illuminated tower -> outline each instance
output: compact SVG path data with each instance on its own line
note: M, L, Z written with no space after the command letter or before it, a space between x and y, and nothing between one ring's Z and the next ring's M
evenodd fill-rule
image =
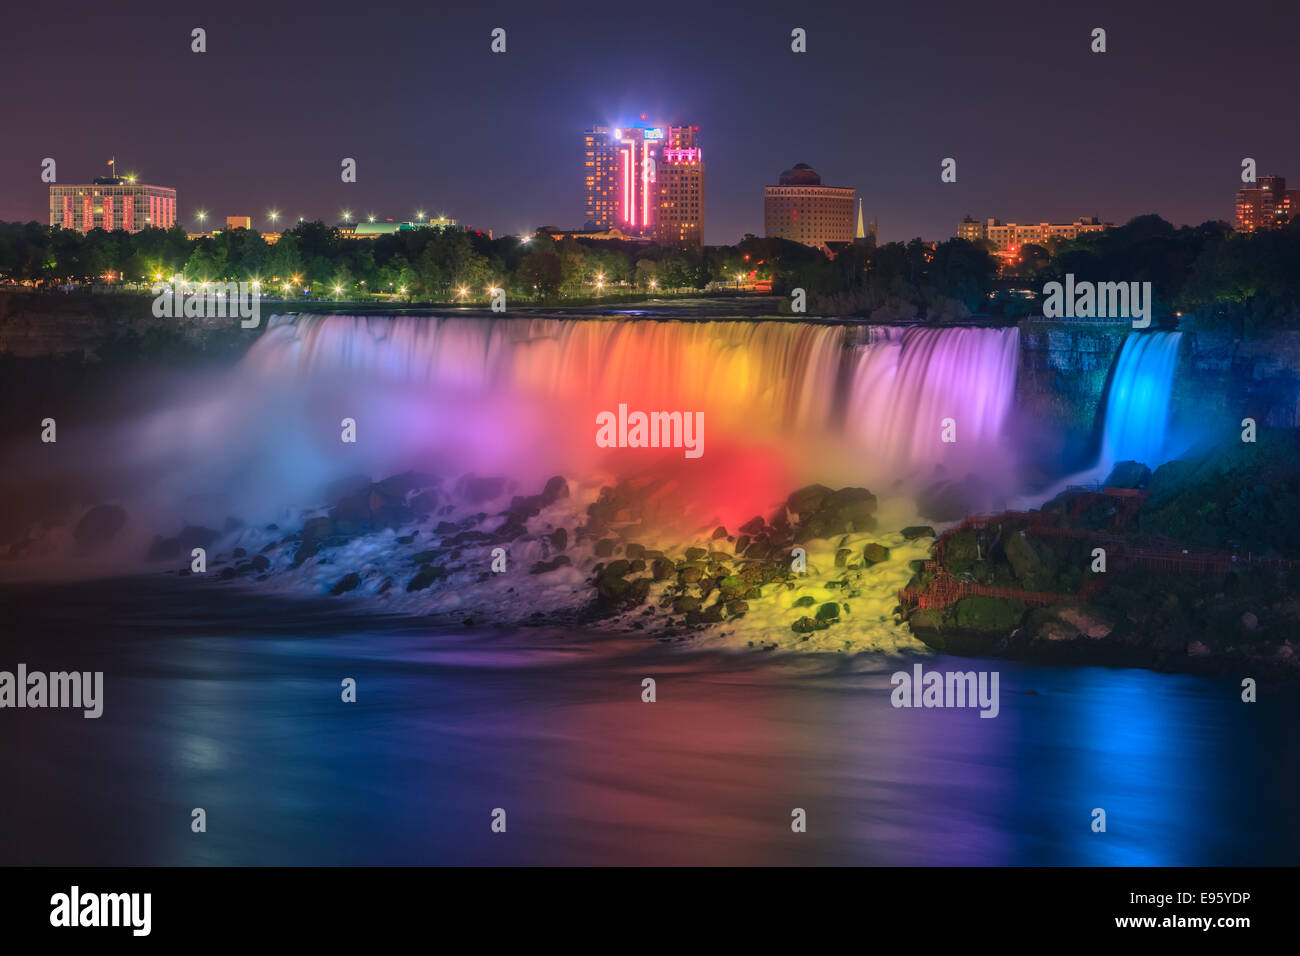
M584 132L584 165L586 200L586 227L606 230L619 223L620 188L619 151L610 130L606 127L596 126Z
M698 127L593 127L584 133L584 166L587 203L587 228L606 230L614 227L629 235L649 237L664 244L701 244L703 235L704 173L702 154L697 142Z
M699 245L703 243L705 170L698 138L698 126L669 127L661 152L658 171L656 239L661 245Z

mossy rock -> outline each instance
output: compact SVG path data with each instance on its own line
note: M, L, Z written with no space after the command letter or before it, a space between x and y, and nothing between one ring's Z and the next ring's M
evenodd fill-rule
M732 574L721 579L718 583L718 588L724 597L729 600L738 596L746 590L745 582L739 577Z
M707 549L696 547L686 548L685 555L686 561L690 562L699 561L707 557L708 553Z
M793 602L792 607L810 607L816 603L816 599L811 595L805 595L800 597Z
M840 616L841 610L839 603L835 602L828 602L821 605L818 609L816 615L816 620L823 621L837 620Z
M870 566L888 561L891 553L889 548L878 543L873 542L865 546L863 554L863 558L865 563Z
M975 561L980 559L981 554L976 530L972 528L967 528L954 534L947 539L945 547L945 564L950 571L956 574L971 571Z
M675 566L671 560L661 556L653 559L651 570L654 580L658 581L665 580L673 575L675 570Z
M809 633L816 629L816 623L812 617L804 616L792 623L791 628L795 633Z
M1026 605L1018 600L976 595L962 598L954 607L955 624L960 628L982 631L1010 632L1020 625L1026 614Z
M905 540L915 540L924 537L936 537L936 532L932 526L924 525L920 526L909 526L902 529L901 534Z
M701 609L702 603L701 599L689 595L685 595L676 599L673 604L673 611L682 614L692 611L697 611Z

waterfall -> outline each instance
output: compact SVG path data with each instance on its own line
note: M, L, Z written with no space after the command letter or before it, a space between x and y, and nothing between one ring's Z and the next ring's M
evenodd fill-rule
M1121 350L1107 398L1100 464L1106 470L1119 461L1134 460L1145 464L1153 469L1163 462L1170 411L1171 393L1181 336L1180 332L1155 332L1128 335Z
M950 452L959 452L968 467L979 456L1000 451L1004 424L1013 403L1019 354L1019 329L943 328L915 327L872 336L855 360L849 391L846 425L849 434L869 446L880 459L897 466L918 466L951 460ZM940 437L942 422L951 419L957 440L947 447Z
M857 327L785 321L693 321L333 316L275 317L244 363L273 379L359 377L464 390L504 391L593 408L614 408L621 402L635 408L704 410L715 434L789 443L793 436L836 438L864 451L873 463L901 470L945 460L939 427L946 417L957 423L957 447L973 454L987 452L999 439L1014 397L1019 341L1018 329Z

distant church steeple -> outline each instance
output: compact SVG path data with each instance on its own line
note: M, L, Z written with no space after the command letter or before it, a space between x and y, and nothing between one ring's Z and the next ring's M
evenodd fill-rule
M859 197L859 205L857 219L856 236L856 240L864 240L866 237L864 227L862 205L862 199Z

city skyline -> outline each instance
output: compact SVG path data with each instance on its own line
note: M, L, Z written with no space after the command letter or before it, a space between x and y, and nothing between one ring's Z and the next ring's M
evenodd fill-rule
M402 17L355 17L328 2L303 19L246 29L250 7L239 3L200 16L149 3L123 15L74 2L59 8L96 40L50 71L38 36L45 14L21 10L12 14L2 62L31 89L11 109L9 148L0 153L0 219L45 221L48 195L39 177L42 158L57 159L60 183L87 182L112 155L144 180L176 187L187 229L197 209L226 214L333 220L342 209L406 219L422 207L499 234L548 226L581 228L582 183L571 174L583 128L636 123L642 112L668 124L690 122L708 131L710 171L704 242L716 246L763 233L762 185L792 162L808 162L829 182L850 184L882 225L881 241L946 237L964 213L1022 221L1070 222L1082 214L1116 222L1153 211L1180 225L1231 219L1242 158L1255 158L1261 174L1287 175L1300 151L1300 131L1274 118L1285 114L1287 41L1281 33L1245 34L1241 17L1198 2L1177 25L1112 4L1077 13L1014 3L987 15L944 3L933 11L864 11L843 3L807 13L768 3L743 16L680 5L628 35L611 70L553 69L555 63L594 64L596 26L537 11L413 11ZM123 60L112 51L145 31L149 60ZM1090 53L1089 33L1098 24L1108 30L1108 53ZM490 32L499 23L508 31L507 53L490 53ZM107 76L114 93L106 107L86 98ZM203 21L208 52L191 53L190 30ZM791 28L808 30L808 53L790 52ZM958 182L940 183L940 161L957 158ZM340 182L339 162L357 158L357 183ZM305 67L312 57L333 65L326 71ZM1204 70L1206 49L1214 49L1215 71Z

